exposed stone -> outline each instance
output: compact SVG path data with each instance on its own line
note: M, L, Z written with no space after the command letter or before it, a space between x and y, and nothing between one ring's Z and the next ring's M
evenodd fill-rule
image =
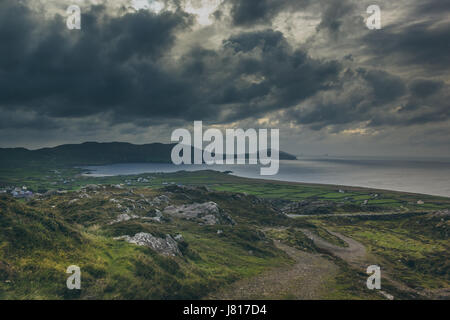
M83 187L83 189L85 189L89 191L94 191L99 189L101 187L95 184L90 184Z
M171 201L170 200L166 195L161 195L159 196L154 198L151 202L152 205L161 206L159 205L167 204Z
M122 214L118 215L116 219L109 223L112 224L117 223L130 220L133 219L139 218L139 216L135 215Z
M160 223L162 222L161 217L143 217L140 219L148 221L155 221Z
M164 214L184 219L191 220L196 220L202 223L210 225L219 224L235 224L234 220L227 214L214 202L210 201L211 202L189 204L178 206L169 206L164 209Z
M149 217L162 217L162 215L161 211L155 208L152 209L148 211L146 216Z
M119 237L113 238L116 240L124 240L131 243L141 246L145 246L149 247L158 252L164 255L171 256L182 256L182 254L178 247L177 241L169 235L167 234L165 239L156 237L149 233L145 233L141 232L136 234L132 237L127 235Z
M91 198L91 196L84 192L82 192L79 196L80 199L87 198Z
M71 200L67 203L70 205L80 200L77 198Z
M184 241L184 239L182 235L180 234L178 234L174 236L174 239L179 242Z
M443 210L439 210L432 213L430 215L435 217L437 216L441 216L443 217L448 216L450 215L450 211L449 209L445 209Z
M201 218L204 222L205 224L210 225L214 225L219 223L219 219L216 216L212 215L206 215Z

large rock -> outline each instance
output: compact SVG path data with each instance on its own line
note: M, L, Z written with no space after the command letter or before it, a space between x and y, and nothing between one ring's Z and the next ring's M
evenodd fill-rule
M146 216L145 216L140 219L150 221L162 222L163 217L161 211L155 208L154 208L147 212Z
M442 209L444 210L439 210L434 212L430 214L429 215L429 216L436 217L446 217L450 216L450 210L448 209Z
M101 186L94 184L89 184L81 188L86 190L89 191L95 191L101 188L99 187Z
M166 195L161 195L159 196L154 198L150 203L151 205L158 206L165 205L169 204L170 200Z
M126 221L133 219L139 218L139 216L131 214L132 215L124 214L119 214L116 219L110 222L110 224L112 224L121 222Z
M210 225L221 224L235 224L234 220L227 214L214 202L210 201L211 202L200 203L188 204L177 206L169 206L164 209L164 214L171 216L189 220L196 220L201 223Z
M156 237L149 233L145 233L141 232L136 234L132 237L127 235L119 237L113 239L120 240L124 240L131 243L141 246L145 246L149 247L158 252L164 255L171 256L182 256L182 254L178 247L177 241L173 239L170 235L166 234L166 238L160 238Z

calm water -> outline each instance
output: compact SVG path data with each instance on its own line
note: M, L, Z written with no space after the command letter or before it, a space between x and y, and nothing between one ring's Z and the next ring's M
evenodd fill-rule
M368 187L436 195L450 197L450 161L421 161L399 160L361 159L333 159L326 158L322 159L303 159L292 161L281 161L279 173L274 176L259 176L259 166L253 165L215 165L211 166L203 165L186 165L176 166L172 164L155 164L149 163L117 164L111 165L82 167L91 170L90 176L102 176L125 175L160 172L174 172L182 170L191 171L209 169L223 171L228 170L233 171L233 175L252 178L259 178L288 181Z

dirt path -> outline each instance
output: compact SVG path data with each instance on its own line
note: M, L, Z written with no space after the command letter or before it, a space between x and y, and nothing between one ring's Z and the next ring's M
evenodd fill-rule
M278 299L319 299L326 281L337 273L338 267L330 261L319 255L305 252L275 241L275 245L280 249L284 251L295 261L294 265L271 270L253 278L240 280L228 287L207 297L207 299Z
M284 251L295 261L294 265L268 271L256 277L241 280L207 297L207 299L299 299L320 299L326 282L337 274L339 267L321 255L301 251L274 240L276 247ZM331 234L339 238L348 244L348 247L340 247L332 244L307 229L299 229L314 242L316 246L344 260L355 268L365 272L368 265L377 264L376 257L368 256L365 246L351 238L345 236L339 233L327 230ZM419 292L392 278L385 269L382 277L402 291L424 296L425 292ZM388 299L393 299L393 295L381 290L377 292Z
M372 256L368 257L365 246L351 238L345 236L339 233L326 229L326 231L344 241L348 244L348 247L339 247L328 242L317 235L306 229L299 229L312 240L317 247L323 249L347 262L354 267L365 272L367 266L374 264L379 264L376 257ZM387 280L401 291L407 292L425 297L435 297L436 293L430 290L421 292L410 287L392 277L388 270L383 270L382 277ZM389 299L395 298L390 294L381 290L378 292ZM443 296L448 294L445 290L442 292L436 292Z
M314 244L318 247L325 250L350 263L356 265L361 266L366 259L366 250L364 246L360 243L350 238L338 233L326 230L331 234L339 238L348 244L348 247L342 247L334 245L328 242L317 235L306 229L300 229L304 234L314 241Z

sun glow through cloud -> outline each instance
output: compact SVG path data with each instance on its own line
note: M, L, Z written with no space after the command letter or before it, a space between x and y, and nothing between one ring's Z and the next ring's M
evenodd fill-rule
M214 22L211 18L211 14L214 13L223 1L224 0L187 0L184 4L184 10L189 13L196 15L198 23L203 26L212 24Z

